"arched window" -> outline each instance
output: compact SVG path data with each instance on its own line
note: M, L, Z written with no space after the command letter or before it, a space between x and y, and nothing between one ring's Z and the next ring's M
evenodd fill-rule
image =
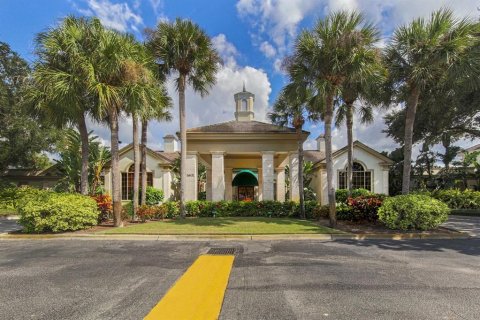
M122 172L122 200L131 200L132 198L134 174L134 166L133 164L129 167L128 172ZM147 172L147 186L153 186L153 173L151 172ZM140 180L141 178L141 170L140 172Z
M372 181L371 177L372 171L366 170L362 164L358 162L354 162L352 169L352 188L357 189L362 188L367 190L372 191ZM348 189L347 178L347 167L343 170L339 171L338 176L338 189Z
M241 111L248 111L248 103L246 99L243 99L241 102Z

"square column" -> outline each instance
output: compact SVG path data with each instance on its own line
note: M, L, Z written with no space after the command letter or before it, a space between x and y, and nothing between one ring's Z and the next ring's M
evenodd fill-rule
M168 168L162 168L162 189L164 193L164 201L169 201L172 195L172 189L171 184L172 182L170 169Z
M262 200L274 200L274 156L275 152L271 151L262 153L262 175L263 179L262 184Z
M299 201L299 191L298 170L298 161L299 163L298 153L290 153L289 156L289 161L290 181L289 192L290 200L293 201Z
M212 201L212 172L211 168L207 168L206 173L206 200L211 201Z
M280 202L285 202L285 168L281 167L275 169L276 175L276 193L277 197L276 200Z
M212 201L220 201L225 199L225 184L224 161L224 152L212 152Z
M233 200L233 192L232 181L233 175L232 168L225 168L225 200L229 201Z
M197 153L187 153L186 166L186 175L187 177L185 185L185 201L197 200L198 192L198 185L197 181L198 171L198 160Z

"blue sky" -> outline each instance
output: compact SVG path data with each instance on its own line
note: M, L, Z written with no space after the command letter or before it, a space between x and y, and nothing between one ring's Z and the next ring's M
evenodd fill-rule
M283 57L290 52L294 38L302 28L309 28L316 19L338 9L355 9L361 11L380 28L383 36L380 46L387 42L396 26L406 23L419 16L428 16L431 11L447 5L459 15L469 15L476 19L479 15L476 9L480 2L475 0L288 0L211 0L207 1L183 0L132 0L128 1L110 0L0 0L0 41L6 42L23 57L30 62L34 61L34 34L53 26L67 15L98 16L106 26L120 31L133 33L139 40L143 39L142 33L145 28L154 27L159 20L172 20L178 17L191 19L200 25L212 38L215 46L226 62L218 74L217 84L208 97L202 99L191 91L187 92L188 126L197 126L233 119L233 94L240 90L243 82L247 83L247 89L256 95L255 108L257 120L266 120L266 114L286 80L279 67ZM376 122L367 126L356 126L354 137L379 150L391 150L397 146L381 132L384 127L382 117L385 111L375 111ZM178 122L176 118L170 123L151 122L149 137L151 148L162 149L162 136L178 130ZM306 144L306 148L315 148L314 138L323 131L322 124L307 124L307 130L313 132ZM130 119L124 118L121 125L121 139L125 144L131 141ZM341 127L333 131L335 148L342 147L346 142L345 128ZM108 129L91 122L90 127L107 143L109 136ZM174 99L175 106L172 112L176 117L178 105L175 92L171 83L168 90ZM459 145L470 145L471 141L461 141Z

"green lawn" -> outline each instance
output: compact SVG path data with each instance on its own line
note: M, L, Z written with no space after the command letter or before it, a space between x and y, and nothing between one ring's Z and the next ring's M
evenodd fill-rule
M15 210L16 209L4 208L0 208L0 216L4 216L13 215L17 214Z
M164 234L168 235L189 234L287 234L319 234L342 233L340 231L321 226L315 222L295 219L281 218L190 218L188 219L182 219L134 224L123 228L117 228L106 231L101 231L110 234Z

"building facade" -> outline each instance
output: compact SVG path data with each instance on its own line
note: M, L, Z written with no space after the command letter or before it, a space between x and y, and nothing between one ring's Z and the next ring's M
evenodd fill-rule
M206 199L214 201L227 200L249 201L256 200L297 201L299 198L297 136L294 128L284 127L255 120L255 95L244 89L234 95L234 120L205 126L187 129L187 180L185 194L187 200L197 200L199 192L198 169L200 164L206 168ZM355 162L353 176L354 187L362 187L377 193L388 194L388 170L393 161L358 141L354 142L354 154ZM175 188L178 178L174 171L175 161L179 156L179 142L176 136L168 135L164 137L164 151L147 150L147 168L148 184L163 190L167 199L175 199ZM305 150L304 160L314 162L314 172L311 186L320 202L327 203L325 148L325 142L322 134L317 139L317 150ZM127 201L130 197L133 184L133 153L132 146L128 145L120 151L120 166L122 173L122 198ZM334 152L333 156L335 173L334 182L336 188L346 188L346 175L347 151L345 147ZM105 172L105 187L108 193L111 189L111 174L108 168ZM303 143L311 133L304 130L301 137Z

